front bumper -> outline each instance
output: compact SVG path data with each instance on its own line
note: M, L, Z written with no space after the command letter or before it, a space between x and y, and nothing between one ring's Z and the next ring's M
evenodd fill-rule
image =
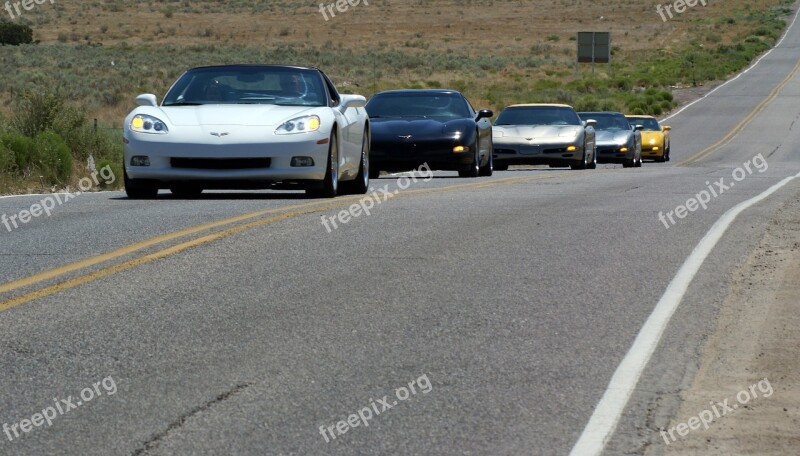
M544 144L532 144L528 142L510 141L499 138L494 138L494 161L499 164L506 165L544 165L567 166L583 161L583 149L579 145L575 151L568 151L568 147L577 145L573 142L548 143Z
M460 144L450 139L441 141L421 142L412 142L377 141L373 138L370 153L370 167L386 171L402 171L417 168L426 163L431 169L436 170L458 171L467 170L471 167L474 159L474 146L470 146L461 152L453 152L453 148Z
M208 183L209 187L229 186L234 187L233 183L242 182L243 186L264 187L274 183L309 181L322 181L326 175L329 150L328 135L318 133L282 136L279 143L272 137L269 142L261 138L248 138L244 135L230 135L233 139L226 137L218 138L216 145L212 142L201 143L186 136L182 138L166 135L150 135L125 132L124 159L125 167L128 178L151 181L157 183L181 182ZM291 166L292 157L311 157L314 165L301 167ZM150 166L132 166L131 159L135 156L148 156Z
M620 144L597 144L597 157L598 163L623 164L630 162L634 160L636 151L633 147L618 145ZM629 149L623 152L621 149L625 147Z

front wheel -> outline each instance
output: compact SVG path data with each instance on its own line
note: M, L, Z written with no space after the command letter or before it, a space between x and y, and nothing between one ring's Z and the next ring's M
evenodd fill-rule
M318 190L307 191L307 193L315 197L324 198L333 198L337 196L338 192L339 151L337 135L336 135L335 131L331 133L329 152L326 175L323 181L322 189Z
M588 168L589 164L587 160L587 156L585 146L583 152L583 157L580 163L570 165L570 167L574 170L584 170Z
M593 170L597 168L597 155L596 146L593 150L592 155L592 160L587 167L587 169L591 169Z
M480 176L489 177L493 175L494 168L493 157L493 153L490 152L489 155L486 165L480 168L480 173L479 171Z
M366 194L368 190L371 173L369 160L370 146L369 130L365 130L362 142L362 148L360 160L359 172L355 180L351 182L343 183L344 187L346 183L346 192L352 194Z
M153 199L157 197L158 193L158 188L151 184L150 184L129 178L123 164L125 192L129 199Z
M480 156L478 148L478 144L477 139L474 146L474 153L472 163L469 169L463 171L459 171L459 176L463 178L477 178L480 174Z

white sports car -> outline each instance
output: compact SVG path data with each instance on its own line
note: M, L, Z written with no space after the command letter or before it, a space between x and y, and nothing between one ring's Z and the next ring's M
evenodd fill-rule
M369 163L370 129L368 116L364 107L366 99L359 95L340 95L328 77L320 69L269 65L228 65L194 68L184 73L171 87L160 105L153 94L139 95L136 100L139 106L127 116L124 122L124 178L127 195L131 198L155 198L160 189L170 189L176 196L196 196L206 189L302 189L315 196L333 197L342 192L365 194L369 186Z

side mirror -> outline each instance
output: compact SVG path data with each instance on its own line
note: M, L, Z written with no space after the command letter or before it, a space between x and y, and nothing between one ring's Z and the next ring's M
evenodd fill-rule
M634 128L635 131L640 131L644 130L644 125L635 125Z
M587 120L583 122L585 127L589 127L596 128L597 122L596 120L592 119L587 119Z
M143 106L156 107L158 104L156 96L153 94L142 94L137 96L135 100L138 106Z
M366 104L366 97L359 95L341 95L341 104L340 102L342 112L350 108L363 108Z
M672 129L672 127L670 126L663 126L662 129L662 131L671 131Z
M476 121L478 121L485 118L491 118L494 114L492 110L487 109L483 109L478 112L476 119Z

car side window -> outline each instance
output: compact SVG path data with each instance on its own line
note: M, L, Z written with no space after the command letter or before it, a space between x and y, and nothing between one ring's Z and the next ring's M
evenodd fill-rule
M326 88L328 93L329 103L329 107L334 107L338 105L341 100L337 91L335 87L328 77L323 73L321 73L325 82Z

